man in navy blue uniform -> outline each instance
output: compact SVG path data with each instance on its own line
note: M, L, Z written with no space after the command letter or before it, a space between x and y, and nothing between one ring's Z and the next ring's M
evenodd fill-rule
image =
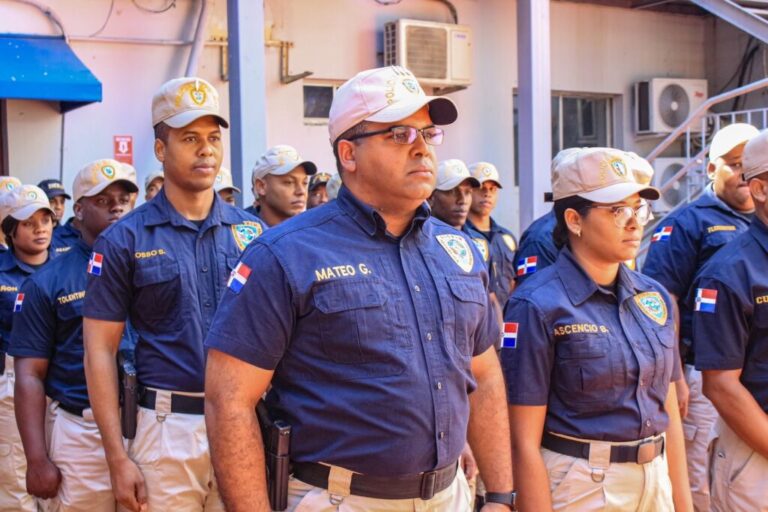
M488 272L469 237L431 218L425 201L434 190L436 162L432 146L443 142L441 125L452 123L458 115L451 100L426 96L412 73L398 66L362 71L336 91L328 128L344 183L336 200L273 228L248 248L231 279L208 337L209 356L206 374L206 417L215 468L228 511L268 511L262 446L253 408L271 383L265 402L273 418L286 420L292 427L291 452L293 476L290 483L288 509L320 511L429 510L450 512L469 509L471 495L457 461L468 438L489 491L486 512L509 510L513 501L508 429L500 367L494 345L501 335L493 310L488 306Z
M27 487L34 496L53 499L49 504L53 510L87 510L97 512L114 512L116 504L111 488L108 469L100 436L89 405L83 364L82 309L92 244L101 231L122 217L131 207L130 194L138 191L134 176L113 160L97 160L84 167L75 178L73 189L75 203L73 209L81 227L82 237L72 249L26 281L21 288L22 299L14 314L14 327L10 353L16 358L18 402L16 412L27 460ZM46 395L51 401L46 419ZM46 442L46 423L50 431Z
M517 248L517 242L511 231L500 225L493 219L491 215L496 206L498 199L498 191L502 188L498 170L494 165L486 162L479 162L470 166L470 174L479 182L480 186L472 190L472 201L467 224L469 228L482 235L489 245L490 258L488 259L491 279L490 289L494 294L501 305L505 304L514 287L515 265L515 252Z
M80 237L79 232L76 226L76 220L74 217L64 222L63 217L65 209L66 200L71 200L71 196L66 191L61 181L54 179L48 179L40 182L38 185L46 194L49 200L51 209L55 212L55 224L51 246L54 256L68 251L71 247L77 243Z
M152 99L152 116L155 133L155 155L164 166L165 182L158 195L103 232L94 247L84 308L85 364L90 401L100 429L116 498L123 507L137 511L147 506L152 510L222 510L210 460L203 416L205 351L202 345L230 273L244 248L262 233L264 226L254 217L223 202L213 188L223 155L221 128L229 125L219 112L218 94L212 85L200 78L178 78L165 83ZM136 361L137 378L142 388L136 435L128 451L124 450L119 421L115 355L127 318L137 332Z
M747 185L742 179L742 152L747 141L759 132L749 124L732 124L715 133L710 147L708 170L712 183L697 200L676 210L663 219L654 232L643 272L658 281L669 290L679 308L681 348L684 353L685 377L689 389L688 412L683 418L689 472L695 508L699 511L709 511L709 447L710 432L718 414L702 393L701 375L693 366L695 354L691 349L692 340L691 323L692 310L686 299L697 271L723 246L748 228L754 207Z
M768 464L768 368L765 363L768 358L768 242L768 130L749 140L743 152L743 174L755 205L755 216L748 229L720 250L706 263L697 276L688 298L692 313L692 330L696 369L703 373L703 390L719 413L714 429L716 439L712 448L711 469L711 510L715 512L768 511L768 488L765 484Z

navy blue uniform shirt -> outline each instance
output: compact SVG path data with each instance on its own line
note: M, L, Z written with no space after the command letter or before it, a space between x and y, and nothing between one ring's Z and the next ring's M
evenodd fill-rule
M490 291L495 293L497 298L501 304L505 303L511 292L511 284L515 277L516 268L515 263L515 253L517 249L517 242L511 231L499 225L491 218L490 231L480 231L468 218L466 225L471 229L480 234L487 242L489 246L490 256L488 260L490 273Z
M669 419L664 407L670 382L681 377L670 299L663 286L621 264L614 292L598 286L577 263L569 249L564 248L554 264L539 272L516 289L504 311L505 331L501 359L506 379L509 403L515 405L547 405L545 430L584 439L620 442L637 440L662 433L667 429Z
M531 275L553 264L557 258L559 251L554 243L553 232L556 225L555 211L551 209L548 213L538 218L526 229L521 238L516 255L515 279L518 286Z
M224 203L216 193L211 211L200 227L180 215L167 199L163 188L153 200L144 204L104 231L94 246L94 255L99 260L90 273L84 309L84 317L113 321L124 321L129 318L138 335L136 350L136 368L139 382L145 386L168 390L203 392L205 360L203 342L231 271L245 247L263 232L265 225L244 211Z
M59 255L69 250L80 241L80 233L73 225L74 218L70 218L65 224L59 224L54 230L51 245L52 252L56 255Z
M399 238L387 235L382 217L342 187L337 200L312 209L271 229L248 248L231 280L205 344L261 368L276 370L266 401L272 415L292 424L291 458L295 461L332 463L367 475L396 476L431 470L457 461L465 442L469 411L468 395L476 386L470 367L472 357L484 352L498 341L500 329L487 297L488 270L468 237L431 216L425 202L418 210L406 234Z
M688 297L689 306L693 312L692 325L696 368L700 370L730 370L743 369L740 378L741 383L749 390L764 411L768 411L768 322L768 227L756 217L746 232L740 235L709 260L699 273Z
M82 310L87 280L86 272L92 249L79 239L66 254L52 261L24 282L21 288L24 298L20 308L14 314L14 323L10 353L15 357L27 357L49 359L49 365L45 381L46 395L73 409L84 409L89 407L83 360L84 356L82 333ZM130 353L135 345L135 338L127 325L126 331L121 341L120 350Z
M692 312L686 299L697 271L723 246L748 228L752 216L736 212L718 198L710 186L697 200L673 212L663 219L654 232L648 254L642 269L643 273L653 278L666 287L668 291L677 297L680 314L680 337L686 345L690 345ZM688 353L687 362L693 363L693 353Z
M21 285L24 280L35 271L35 269L17 259L12 251L4 251L0 253L0 358L8 351L10 337L12 328L14 308Z
M481 256L484 263L490 267L490 261L491 255L490 246L487 239L481 233L470 227L468 222L462 226L461 231L470 237Z

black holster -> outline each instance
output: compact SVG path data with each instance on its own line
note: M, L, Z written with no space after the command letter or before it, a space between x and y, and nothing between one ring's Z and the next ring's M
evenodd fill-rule
M264 403L261 399L256 406L257 417L259 422L264 448L268 494L270 504L272 511L282 511L287 508L288 494L288 484L290 473L290 449L291 427L285 422L281 420L272 420Z
M120 395L121 415L121 427L123 437L127 439L134 439L136 432L137 424L138 402L139 388L135 368L132 362L128 361L122 354L118 354L119 391Z

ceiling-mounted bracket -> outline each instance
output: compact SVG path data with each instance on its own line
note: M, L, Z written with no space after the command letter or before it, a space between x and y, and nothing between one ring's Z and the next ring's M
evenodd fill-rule
M294 46L293 42L277 40L269 40L264 43L268 47L276 47L280 49L280 80L282 84L288 84L307 77L314 73L310 71L306 71L298 74L290 74L289 67L289 51Z

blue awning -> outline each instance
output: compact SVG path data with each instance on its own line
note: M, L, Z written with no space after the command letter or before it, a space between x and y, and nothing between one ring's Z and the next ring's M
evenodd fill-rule
M43 100L60 102L60 110L64 112L94 102L100 102L102 98L102 84L79 59L74 53L63 37L36 36L8 34L0 34L0 98L11 99Z

